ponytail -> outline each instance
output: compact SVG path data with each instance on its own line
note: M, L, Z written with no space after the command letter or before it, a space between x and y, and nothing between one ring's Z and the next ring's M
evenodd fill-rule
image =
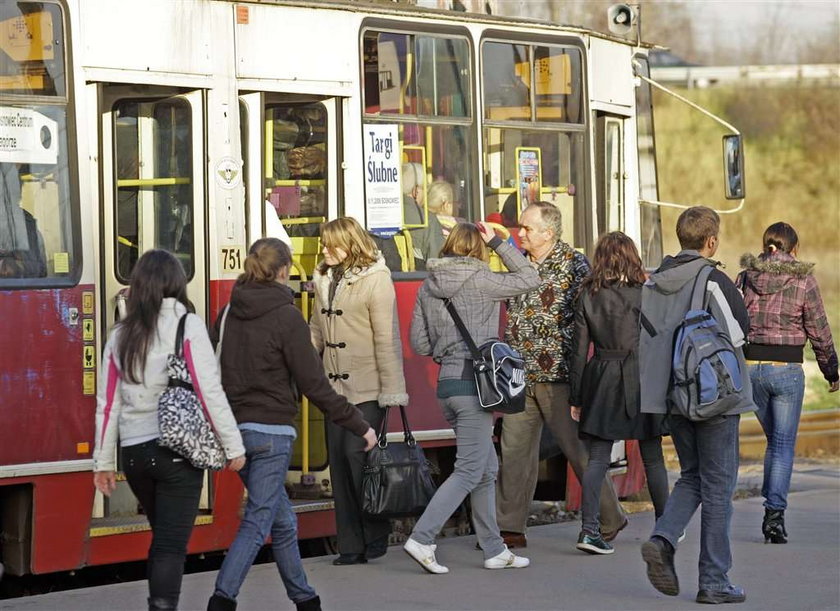
M790 254L798 245L798 236L793 227L786 223L782 222L777 222L768 227L764 233L763 238L763 251L768 254L779 251Z
M276 238L263 238L258 240L250 247L249 252L244 262L244 273L239 276L237 282L241 284L249 282L268 283L275 281L279 271L289 266L291 262L291 255L288 245Z

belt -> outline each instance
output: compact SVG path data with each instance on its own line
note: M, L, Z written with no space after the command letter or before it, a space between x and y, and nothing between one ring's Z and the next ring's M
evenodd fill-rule
M599 360L623 360L631 354L629 350L597 350L594 356Z
M746 364L751 365L759 365L782 366L787 366L793 364L799 364L797 363L784 362L776 361L771 361L749 360L745 360Z

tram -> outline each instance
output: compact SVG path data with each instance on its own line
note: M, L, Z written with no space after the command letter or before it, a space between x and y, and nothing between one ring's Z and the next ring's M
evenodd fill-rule
M344 1L264 0L0 0L0 555L8 574L46 573L145 558L150 530L124 480L109 499L95 492L91 479L97 361L139 253L153 247L175 252L188 273L190 298L209 325L226 302L249 245L279 218L292 240L300 307L308 314L312 298L306 283L319 257L319 224L341 215L354 216L392 250L412 426L429 454L444 469L453 456L454 434L436 406L434 363L411 352L407 338L411 309L424 275L418 237L428 227L430 211L423 201L435 182L446 181L454 191L458 218L495 220L504 238L523 204L535 198L553 202L563 211L566 241L588 254L600 232L621 229L636 239L646 264L655 265L662 255L650 88L646 45L581 28L453 12ZM335 534L322 413L304 404L289 486L293 487L302 540ZM234 537L244 490L234 473L208 474L189 553L226 549ZM628 441L628 467L614 480L622 495L636 492L644 482L636 451ZM408 181L415 190L419 221L404 214ZM564 493L572 500L579 491L572 476Z

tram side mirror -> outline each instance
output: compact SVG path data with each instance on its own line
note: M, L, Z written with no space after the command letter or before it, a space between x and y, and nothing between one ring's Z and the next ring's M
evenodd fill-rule
M741 199L745 198L744 166L743 145L741 135L727 135L723 137L723 148L725 179L725 197L728 199Z

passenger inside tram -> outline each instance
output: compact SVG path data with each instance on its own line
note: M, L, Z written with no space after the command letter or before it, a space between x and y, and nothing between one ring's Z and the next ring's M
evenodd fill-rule
M44 241L34 216L28 211L21 207L21 180L17 164L3 163L0 167L0 278L38 278L47 276L47 262Z
M409 227L412 239L416 270L425 270L427 260L438 256L444 241L443 230L436 215L429 210L428 218L424 219L424 203L426 195L426 174L425 169L421 164L414 162L406 162L402 166L403 216L405 225Z

